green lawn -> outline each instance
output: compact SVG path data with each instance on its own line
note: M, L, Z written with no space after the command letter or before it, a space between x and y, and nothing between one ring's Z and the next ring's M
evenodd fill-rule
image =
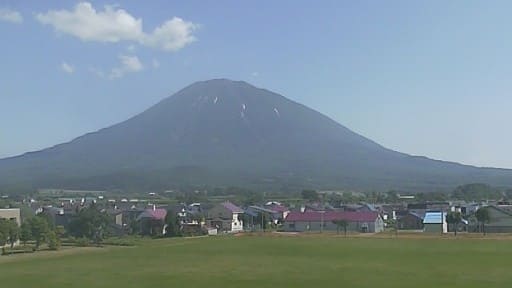
M225 287L416 287L512 287L512 242L505 240L451 239L394 239L323 237L274 237L246 236L240 237L218 237L187 239L167 239L143 241L138 247L79 248L57 252L44 252L20 256L0 256L0 287Z

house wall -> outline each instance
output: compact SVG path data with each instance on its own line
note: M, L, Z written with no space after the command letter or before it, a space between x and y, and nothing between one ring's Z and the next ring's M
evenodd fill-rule
M238 232L243 231L243 221L238 219L240 214L236 213L233 213L221 205L218 205L209 210L207 214L206 224L211 227L218 228L219 231L232 232Z
M243 222L241 219L241 215L237 214L238 213L233 213L231 227L231 231L234 232L238 232L243 231Z
M376 233L384 231L384 224L383 219L379 217L376 221L372 222L349 222L349 225L347 227L347 231L354 232L361 232ZM302 221L292 222L286 221L283 226L284 231L293 232L308 232L306 231L317 232L322 231L321 225L321 221L303 222ZM323 231L338 231L338 226L331 221L325 221L324 224ZM339 230L343 231L342 226Z
M426 233L447 233L447 223L443 223L443 225L439 224L441 223L430 224L426 223L428 224L424 224L424 229L422 230Z
M11 208L9 209L0 209L0 218L9 219L15 219L18 224L19 227L21 224L21 216L20 209L18 208Z
M384 231L385 224L383 218L379 216L375 222L375 228L374 233L379 233Z
M423 229L423 219L422 219L410 214L407 214L399 219L398 222L398 229L407 230L419 230Z
M121 226L123 225L123 217L122 213L118 213L118 214L113 215L114 224Z

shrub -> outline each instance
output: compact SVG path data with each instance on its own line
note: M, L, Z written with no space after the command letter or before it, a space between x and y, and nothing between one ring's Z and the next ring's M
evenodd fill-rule
M47 236L48 246L50 250L58 250L60 247L61 246L60 239L59 239L54 231L50 231Z
M87 247L91 244L90 243L89 239L85 238L77 238L75 243L76 243L77 246L82 247Z

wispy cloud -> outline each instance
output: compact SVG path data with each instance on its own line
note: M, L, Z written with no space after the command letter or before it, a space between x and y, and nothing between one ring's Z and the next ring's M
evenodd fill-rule
M121 55L119 57L120 64L119 66L112 69L108 77L111 79L121 78L127 73L132 73L142 71L144 67L142 63L137 56L133 56Z
M10 22L11 23L20 24L23 22L23 18L21 14L17 11L12 10L7 8L0 8L0 21Z
M60 66L61 70L66 73L70 74L74 73L75 70L74 67L66 62L62 62Z
M124 41L129 41L136 42L142 45L167 51L176 51L197 40L192 33L200 26L177 17L166 21L160 26L155 28L150 34L143 31L142 19L134 17L125 10L112 6L105 6L103 11L97 11L90 2L81 2L76 5L73 10L51 10L46 13L39 13L35 16L38 21L43 24L52 26L57 32L74 36L84 41L109 42L114 43Z

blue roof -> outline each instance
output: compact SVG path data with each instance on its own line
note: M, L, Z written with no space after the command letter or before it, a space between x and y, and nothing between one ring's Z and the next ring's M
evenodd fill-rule
M423 224L439 224L444 223L444 219L442 218L445 218L446 214L442 212L427 212L425 215L423 222Z

